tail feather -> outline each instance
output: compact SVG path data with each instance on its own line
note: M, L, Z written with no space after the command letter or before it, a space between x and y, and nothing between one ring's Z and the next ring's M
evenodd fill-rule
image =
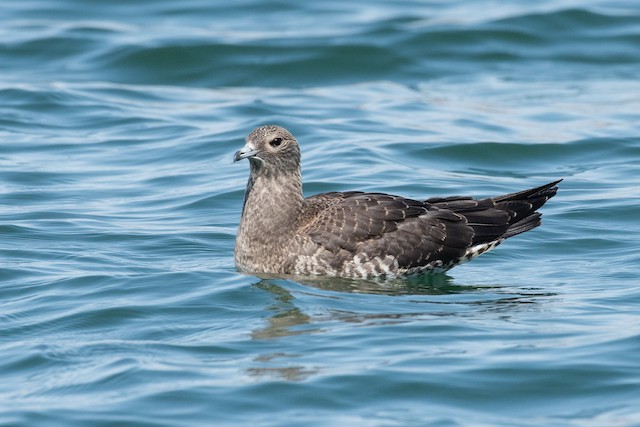
M541 224L541 213L536 211L541 207L552 197L556 194L558 189L557 184L563 180L558 180L553 182L531 189L505 195L493 198L497 208L507 211L512 215L508 227L503 236L504 238L508 238L535 228Z
M526 218L511 225L509 227L502 237L507 238L526 232L541 225L541 219L542 214L537 211L526 217Z
M505 239L530 230L541 224L541 213L536 211L555 195L558 189L557 184L563 180L558 180L535 188L513 193L507 194L487 199L478 200L468 197L433 198L425 201L442 209L450 210L465 217L469 226L473 228L474 232L472 244L478 248L482 248L491 243Z
M561 179L550 183L534 188L514 193L504 195L493 198L494 202L498 203L506 201L533 199L542 198L544 202L555 195L558 189L557 185L563 180Z

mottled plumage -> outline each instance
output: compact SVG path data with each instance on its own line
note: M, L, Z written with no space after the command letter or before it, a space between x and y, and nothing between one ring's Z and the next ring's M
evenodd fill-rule
M300 149L297 141L287 130L277 126L264 126L255 130L247 137L245 146L235 154L234 160L249 158L251 169L235 249L235 263L240 271L255 273L316 274L349 277L395 276L429 272L441 272L494 248L505 239L540 226L540 214L536 210L556 194L558 181L525 191L479 200L468 197L433 198L421 201L381 193L337 192L320 194L304 199L300 167Z

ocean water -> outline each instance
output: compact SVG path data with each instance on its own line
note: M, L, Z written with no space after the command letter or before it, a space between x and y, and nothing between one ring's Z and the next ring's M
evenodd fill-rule
M640 417L640 6L637 1L335 1L243 0L235 2L185 1L25 0L0 3L0 425L7 426L584 426L639 426ZM233 248L249 164L231 159L253 127L273 122L289 128L302 144L305 193L356 189L387 192L416 198L460 194L487 196L516 191L564 177L557 196L544 205L542 226L449 273L386 283L330 279L298 282L284 278L259 278L234 271Z

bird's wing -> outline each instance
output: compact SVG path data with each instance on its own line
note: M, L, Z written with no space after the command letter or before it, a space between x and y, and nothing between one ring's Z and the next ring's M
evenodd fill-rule
M310 237L316 243L336 254L343 251L353 254L362 254L367 258L393 256L398 262L399 268L412 268L426 265L433 261L441 260L443 264L459 259L472 243L474 232L462 215L420 201L379 193L355 193L326 193L307 199L312 212L299 232Z
M479 200L463 196L430 199L419 201L386 194L354 192L344 193L325 193L307 199L308 208L299 233L308 237L315 243L336 254L340 253L345 257L344 251L352 256L359 254L364 260L391 255L398 263L400 269L410 269L435 263L446 268L461 261L464 256L467 260L494 247L504 239L537 227L540 223L541 214L535 211L556 194L558 181L525 191Z

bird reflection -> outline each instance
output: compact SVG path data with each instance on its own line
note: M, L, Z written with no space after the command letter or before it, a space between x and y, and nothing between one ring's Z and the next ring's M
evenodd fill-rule
M382 280L370 279L372 280L321 276L278 275L272 274L261 274L257 276L264 281L275 280L288 280L318 289L337 292L391 295L435 295L452 294L477 290L478 286L463 286L454 284L453 278L445 274L430 274Z
M356 323L361 325L374 326L410 322L423 318L428 319L449 317L466 318L492 313L491 320L498 314L501 322L510 322L513 311L534 309L540 297L549 297L556 295L536 289L527 289L504 285L456 285L452 278L443 274L435 274L406 279L379 281L324 277L260 275L260 281L253 285L271 295L273 300L266 308L268 312L264 325L251 333L252 339L261 341L291 338L296 341L285 340L275 352L272 345L266 346L273 351L261 352L254 360L255 365L245 370L248 375L255 378L276 378L288 381L300 381L316 375L322 370L322 366L306 363L305 354L295 353L304 347L305 335L331 333L332 324ZM431 296L427 298L403 298L399 300L400 311L391 308L374 312L345 309L344 305L333 303L338 300L343 300L338 293L388 295L394 298L404 296ZM304 308L309 298L322 300L319 304L326 308L321 316L306 314ZM304 295L305 302L296 300L301 299L300 293ZM306 291L298 285L309 287ZM363 302L362 297L353 301ZM407 311L407 302L411 307Z
M267 308L272 313L264 327L253 331L251 335L254 340L267 340L299 335L305 333L310 333L318 329L309 328L297 329L311 323L311 317L305 314L293 304L294 296L287 290L271 279L264 279L254 285L274 296L274 303ZM299 355L279 352L273 353L261 354L253 360L259 365L246 370L247 374L255 378L275 378L288 381L301 381L317 373L318 369L297 364L291 363L291 359L299 358Z
M291 293L271 280L262 280L254 286L273 294L275 297L274 304L267 308L273 313L269 318L267 325L263 328L253 331L252 336L253 339L271 339L286 336L296 335L305 332L309 332L308 330L300 331L293 329L297 326L309 324L310 320L309 316L305 314L297 307L293 303L294 298Z
M325 291L346 293L379 294L392 296L411 295L445 295L471 292L481 289L491 289L491 286L467 286L454 284L452 278L444 274L438 274L422 275L411 278L401 278L383 281L317 276L302 276L262 274L256 276L262 279L255 286L270 293L275 296L274 304L268 308L273 313L269 318L266 326L252 332L252 339L269 339L315 332L320 328L302 327L311 324L312 319L294 304L295 297L279 283L289 281Z

